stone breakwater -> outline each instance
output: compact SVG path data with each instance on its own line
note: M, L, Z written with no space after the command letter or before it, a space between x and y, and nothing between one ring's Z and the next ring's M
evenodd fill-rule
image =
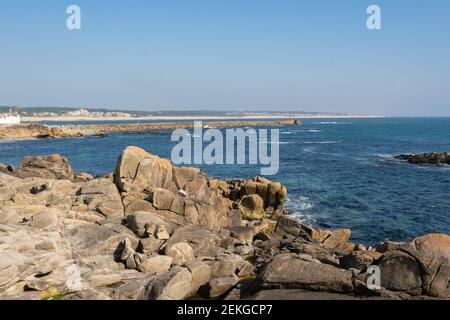
M120 132L127 133L136 133L149 132L161 130L188 129L194 127L194 122L176 122L172 123L116 124L90 124L72 125L50 126L34 123L27 125L19 125L4 127L0 127L0 139L15 139L38 138L56 138L71 137L92 136L97 135L102 136L111 133L116 133ZM252 127L267 126L271 127L296 125L299 124L298 120L267 120L265 121L232 121L210 122L204 122L203 124L211 128L248 127Z
M443 234L428 234L404 243L386 241L373 248L350 242L351 229L321 230L290 217L283 207L289 191L281 183L258 177L248 180L220 180L208 178L200 169L174 166L169 160L160 158L136 147L127 147L121 155L114 173L96 179L86 173L74 173L67 158L59 155L26 157L18 167L0 165L0 299L144 299L175 300L191 298L258 299L449 299L450 236ZM378 266L382 278L379 289L368 286L369 266Z

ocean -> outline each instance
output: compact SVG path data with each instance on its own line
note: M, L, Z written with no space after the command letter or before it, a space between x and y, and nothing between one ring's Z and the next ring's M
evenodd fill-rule
M358 119L302 119L302 126L280 127L280 169L278 174L268 178L284 183L290 192L287 207L295 216L322 229L352 228L352 241L372 245L384 240L405 241L427 233L450 233L450 167L419 166L392 159L395 154L441 151L450 151L450 118L370 118ZM134 145L163 157L169 157L175 142L171 142L169 132L160 135L142 134L109 134L106 138L96 137L38 140L0 141L0 162L18 166L23 156L59 153L68 157L75 171L102 174L113 171L120 153L126 146ZM202 165L202 169L211 177L226 178L250 178L259 174L260 167L252 165Z

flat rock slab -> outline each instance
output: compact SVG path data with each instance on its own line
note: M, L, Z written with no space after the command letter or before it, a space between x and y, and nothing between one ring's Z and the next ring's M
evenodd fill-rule
M277 287L306 289L333 292L348 293L353 291L353 287L351 274L345 270L339 269L330 265L314 262L308 262L300 259L289 257L284 257L276 258L267 265L260 278L263 287Z
M131 241L133 248L137 247L138 241L132 232L124 226L111 224L112 225L103 225L87 224L85 225L80 225L72 227L66 229L65 234L66 238L70 241L74 253L80 256L90 256L106 254L114 254L118 248L120 243L124 242L127 238Z

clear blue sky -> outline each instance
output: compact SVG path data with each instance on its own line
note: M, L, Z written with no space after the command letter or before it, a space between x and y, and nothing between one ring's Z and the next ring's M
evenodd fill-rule
M288 0L134 0L126 1L80 0L0 1L0 105L98 107L151 110L185 109L236 110L296 110L407 115L450 115L450 1L362 0L318 0L314 1ZM366 27L366 10L369 4L378 4L382 10L382 31L369 31ZM82 31L66 30L66 7L71 4L80 5L82 12Z

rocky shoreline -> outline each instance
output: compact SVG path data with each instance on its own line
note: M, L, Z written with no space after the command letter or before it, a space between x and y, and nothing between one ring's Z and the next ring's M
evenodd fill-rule
M214 299L293 299L297 300L424 299L450 299L450 236L443 234L428 234L405 243L383 242L376 249L350 242L351 229L323 230L302 223L289 215L283 206L289 191L280 183L259 177L249 180L225 180L211 179L198 169L175 167L169 160L160 158L136 147L127 147L119 158L115 172L96 179L86 173L74 173L67 158L57 155L25 158L19 167L0 165L0 299L65 299L114 300L137 299L151 300ZM382 285L378 288L369 287L369 266L378 266Z
M395 159L399 160L403 160L407 161L412 164L429 164L441 166L446 164L450 166L450 152L432 152L434 153L414 154L402 155L394 156Z
M137 123L127 124L91 124L69 125L53 125L53 126L36 123L18 125L2 127L0 125L0 140L9 139L51 138L79 137L88 136L104 136L110 133L115 133L119 132L128 133L137 133L154 132L159 130L189 129L194 127L194 122L155 123L145 123L141 124ZM265 120L263 121L231 121L209 122L204 122L204 125L207 125L211 128L250 127L267 126L275 127L296 125L300 124L298 120Z

